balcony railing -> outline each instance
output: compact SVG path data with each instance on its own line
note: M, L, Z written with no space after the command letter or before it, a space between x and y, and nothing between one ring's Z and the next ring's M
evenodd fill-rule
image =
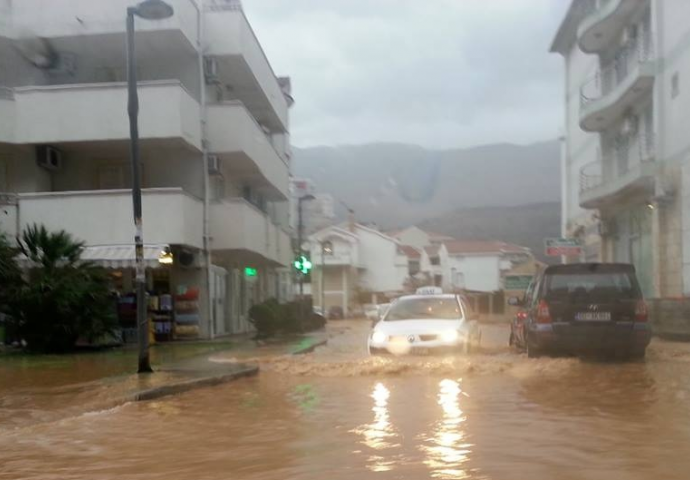
M599 70L594 77L584 83L581 88L580 102L581 108L604 97L615 90L617 87L627 80L632 72L640 65L655 59L652 39L650 35L645 35L637 41L625 46L619 50L613 61Z
M580 171L579 183L580 205L586 208L594 208L607 199L616 195L622 191L637 185L646 185L645 180L653 170L655 157L654 148L655 141L652 132L638 134L627 141L620 141L615 147L608 150L595 161L585 165Z

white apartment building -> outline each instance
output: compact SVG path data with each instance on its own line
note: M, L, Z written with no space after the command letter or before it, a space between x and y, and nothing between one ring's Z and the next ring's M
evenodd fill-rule
M550 50L561 54L565 61L565 134L562 153L562 181L563 235L582 238L586 242L586 260L634 262L645 295L652 298L678 297L690 294L690 138L687 133L687 123L690 112L690 40L690 2L683 0L573 0L556 35Z
M403 293L410 268L408 255L397 240L375 229L351 221L343 225L336 225L320 230L309 237L311 248L311 260L313 264L311 289L314 305L320 307L323 298L326 310L334 306L342 307L345 316L351 313L360 305L366 303L384 303L388 299ZM331 252L322 256L322 242L330 242Z
M136 59L139 84L143 228L150 291L176 295L198 291L198 336L211 337L250 330L246 311L254 303L268 297L286 297L290 291L291 243L288 235L290 158L288 110L292 102L289 79L276 77L237 0L166 0L174 9L173 17L155 22L136 18ZM118 288L125 292L132 289L133 237L125 49L125 10L137 0L0 0L0 229L13 236L30 224L42 224L51 230L64 229L88 245L84 256L111 269ZM165 268L157 262L159 252L168 246L174 255L174 265Z

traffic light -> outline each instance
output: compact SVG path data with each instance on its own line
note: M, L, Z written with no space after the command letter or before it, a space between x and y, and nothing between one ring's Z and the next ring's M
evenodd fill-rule
M294 268L302 274L307 275L311 270L313 265L309 259L303 255L299 255L295 260L293 264Z

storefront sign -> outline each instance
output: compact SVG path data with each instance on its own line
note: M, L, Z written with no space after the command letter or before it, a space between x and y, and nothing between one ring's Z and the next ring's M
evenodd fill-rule
M246 277L256 277L258 274L256 269L251 267L245 267L244 272Z
M527 289L529 285L533 278L533 275L510 275L504 277L504 290L514 290L523 291Z
M548 256L579 256L582 252L582 247L577 239L569 238L545 238L545 254Z

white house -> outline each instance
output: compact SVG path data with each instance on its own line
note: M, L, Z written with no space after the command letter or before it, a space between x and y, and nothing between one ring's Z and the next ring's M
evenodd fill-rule
M521 272L523 276L535 273L538 266L528 248L497 241L457 241L443 242L438 252L442 273L442 286L445 291L461 292L466 295L477 312L482 315L501 318L507 313L506 306L506 299L504 294L506 274L515 270L517 266L523 266Z
M288 194L290 173L289 108L292 102L289 79L276 77L237 0L166 0L175 9L172 18L156 21L135 19L143 200L143 226L149 291L153 294L173 294L185 299L186 334L208 337L248 331L247 310L252 304L270 296L285 298L290 293L290 251ZM125 15L134 0L0 0L0 133L0 229L11 235L34 223L65 230L87 243L87 257L111 269L114 286L124 294L132 290L133 238L125 53ZM173 251L173 266L160 266L158 256L163 248Z
M495 292L503 289L502 280L503 272L510 270L517 264L526 262L533 258L528 248L502 242L490 241L457 241L446 242L440 247L439 256L441 261L443 276L443 288L448 291L463 290L477 292Z
M409 256L395 239L372 228L351 221L344 225L327 227L309 237L311 248L313 301L315 306L321 306L323 301L327 309L333 306L341 307L346 315L363 303L382 303L386 298L402 294L409 272ZM328 242L331 251L322 255L324 242Z
M649 297L677 297L690 294L690 138L687 133L690 98L686 89L690 72L690 26L686 20L690 15L690 2L674 0L573 0L556 34L550 50L563 56L565 69L565 134L562 152L562 180L563 236L581 237L587 245L586 259L631 262L635 265L644 294Z
M389 236L396 238L401 244L413 246L418 249L422 249L425 247L434 245L438 246L445 241L451 241L455 238L446 235L427 231L415 226L411 226L406 228L387 232Z

